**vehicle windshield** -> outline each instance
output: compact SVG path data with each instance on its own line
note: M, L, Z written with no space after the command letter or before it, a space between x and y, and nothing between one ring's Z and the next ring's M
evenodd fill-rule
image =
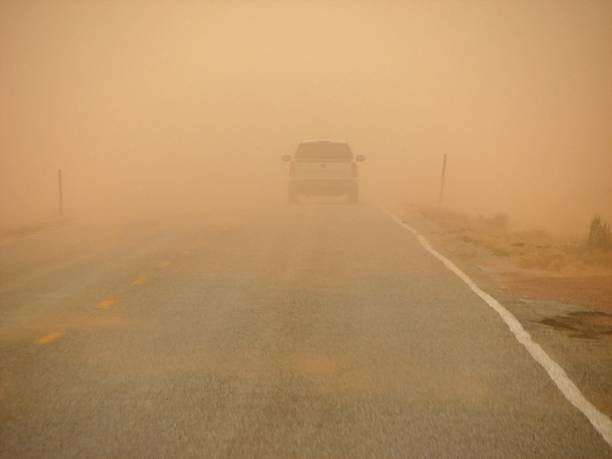
M299 144L295 157L296 161L305 162L341 162L352 161L353 155L348 144L344 143L322 142L311 142Z

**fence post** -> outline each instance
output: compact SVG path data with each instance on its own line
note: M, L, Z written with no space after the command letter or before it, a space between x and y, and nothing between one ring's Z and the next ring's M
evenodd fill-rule
M58 199L59 213L60 217L63 217L64 213L63 196L63 185L62 170L58 168Z
M443 160L441 178L440 188L439 201L439 206L441 206L443 202L445 186L446 171L447 165L447 154L443 154Z

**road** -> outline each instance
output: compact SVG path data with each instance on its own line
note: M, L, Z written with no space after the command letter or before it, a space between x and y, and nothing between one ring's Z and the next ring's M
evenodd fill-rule
M496 313L388 216L371 206L304 205L262 212L244 224L210 225L203 223L180 229L136 227L99 239L80 230L60 229L0 246L0 457L204 457L208 458L469 457L612 457L612 450L586 418L564 398L545 372L520 345Z

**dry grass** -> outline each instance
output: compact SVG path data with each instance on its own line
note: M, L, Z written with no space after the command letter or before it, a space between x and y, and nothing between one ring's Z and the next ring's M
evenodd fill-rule
M463 256L488 271L504 290L518 297L558 301L564 303L578 304L608 314L612 314L612 250L594 247L587 243L586 228L583 240L571 240L555 238L543 231L512 231L506 217L484 218L435 209L425 209L420 212L439 228L451 251L456 250L457 256Z
M512 231L507 216L499 215L491 217L475 216L439 209L424 209L420 212L429 220L434 222L448 234L457 238L466 243L485 250L491 255L509 259L519 268L530 270L540 270L558 273L567 272L602 270L612 270L612 251L603 249L599 250L590 249L583 241L574 241L555 238L541 230L525 231Z
M592 249L606 250L611 248L611 239L612 241L610 226L607 222L603 220L598 216L597 216L592 220L587 241L587 246Z

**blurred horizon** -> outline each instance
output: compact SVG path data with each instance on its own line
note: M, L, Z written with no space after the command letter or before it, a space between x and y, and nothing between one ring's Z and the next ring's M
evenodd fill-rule
M64 170L66 211L71 215L142 213L170 215L173 210L221 209L225 212L284 203L287 171L279 156L293 153L300 139L325 138L347 140L356 154L365 154L369 161L361 168L368 201L432 205L437 201L442 154L449 156L445 206L474 214L507 214L516 225L564 233L585 231L595 213L612 220L612 3L606 0L397 1L206 1L8 1L0 3L0 102L0 228L41 221L55 214L57 169Z

